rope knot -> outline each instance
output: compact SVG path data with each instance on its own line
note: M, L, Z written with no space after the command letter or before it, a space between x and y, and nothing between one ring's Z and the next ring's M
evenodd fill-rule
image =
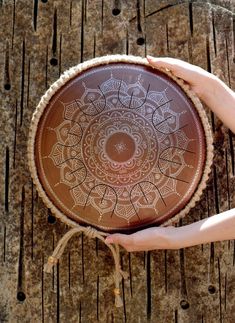
M97 238L106 243L104 238L107 234L89 226L88 227L84 227L77 224L77 225L67 232L61 239L58 243L53 253L49 258L47 264L45 264L44 269L45 272L51 273L54 265L56 265L62 255L65 248L68 242L73 235L79 233L83 232L88 238ZM118 244L113 245L105 243L111 251L113 256L115 265L114 278L115 287L114 291L115 299L115 306L118 307L122 306L123 304L120 294L121 294L120 290L119 285L123 278L127 278L129 276L120 268L120 259L119 248Z
M96 238L97 236L97 230L89 226L84 229L84 233L87 237L93 239L91 238Z
M48 263L52 264L53 265L57 264L58 263L58 259L56 257L50 256L48 259Z

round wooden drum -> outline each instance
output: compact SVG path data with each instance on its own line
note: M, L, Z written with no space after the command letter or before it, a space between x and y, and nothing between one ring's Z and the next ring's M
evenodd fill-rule
M200 102L182 81L177 79L168 72L151 68L145 59L131 56L118 55L97 58L74 67L61 76L50 88L42 98L33 116L29 138L28 151L30 168L34 182L43 200L56 216L69 224L73 222L90 225L108 232L113 231L135 230L152 225L169 224L186 214L199 198L202 191L205 187L212 161L212 138L207 117Z

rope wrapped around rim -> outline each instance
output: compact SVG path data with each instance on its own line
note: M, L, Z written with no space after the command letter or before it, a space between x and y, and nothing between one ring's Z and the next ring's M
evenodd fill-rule
M38 124L45 108L55 93L72 78L84 71L95 66L108 64L114 62L124 62L149 66L148 60L140 57L125 55L113 55L96 58L77 65L64 72L56 82L52 84L40 101L33 115L29 132L28 143L28 151L27 149L29 167L33 181L37 188L39 195L43 200L46 206L63 222L72 227L60 240L51 257L49 257L48 262L44 267L45 272L51 272L53 266L57 263L65 248L69 240L74 234L82 232L90 238L96 237L105 243L112 252L115 264L115 270L114 275L115 287L114 291L115 297L115 306L122 306L122 301L120 295L119 285L122 278L127 278L127 274L121 270L120 266L119 251L118 245L111 245L106 243L105 238L108 234L89 227L84 227L69 218L54 205L48 197L41 184L38 175L35 160L34 150L35 140ZM208 180L213 159L213 141L209 123L207 117L206 113L200 101L184 81L176 77L167 69L160 68L159 70L167 75L178 84L193 103L200 117L205 135L206 147L206 157L204 169L201 180L189 203L177 214L172 218L163 223L162 226L172 225L176 223L188 213L191 208L195 206L196 202L199 200L203 190L205 189L207 180Z

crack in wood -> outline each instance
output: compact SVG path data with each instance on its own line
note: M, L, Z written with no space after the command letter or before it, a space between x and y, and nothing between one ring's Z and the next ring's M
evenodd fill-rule
M68 255L68 286L70 290L71 287L71 253L69 250Z
M46 52L45 67L45 89L48 89L48 45L46 48Z
M193 3L191 2L189 2L189 17L190 31L192 37L193 35Z
M228 84L231 89L231 84L230 69L229 54L228 45L228 41L226 33L225 34L225 48L226 56L227 64L228 80Z
M126 305L125 290L124 280L123 278L121 283L122 285L122 293L123 309L124 321L125 323L128 322L127 317Z
M62 59L61 60L62 54L62 34L60 34L59 50L59 77L61 75L61 71Z
M60 265L61 264L57 263L56 268L57 272L57 276L56 291L56 322L59 323L60 321Z
M180 249L179 251L180 265L180 269L181 285L181 297L184 299L182 300L187 300L188 296L186 284L185 266L185 256L184 249Z
M100 285L99 280L99 275L97 275L96 290L96 318L98 322L99 320L99 283Z
M218 268L218 276L219 292L219 315L220 323L224 322L223 321L222 308L222 302L221 287L221 277L220 264L220 260L221 259L217 258Z
M6 246L7 242L6 239L7 241L6 227L4 224L4 229L3 244L3 261L5 264L6 260Z
M8 91L11 89L10 70L9 72L9 44L7 40L6 44L5 59L4 77L4 89Z
M36 33L37 29L37 24L38 8L38 0L34 0L33 16L33 22L34 30Z
M215 57L217 56L217 48L216 33L215 20L214 15L214 11L212 8L212 25L213 39L213 43L214 47Z
M217 169L215 164L214 164L212 169L213 171L213 186L214 196L215 206L215 210L217 214L220 213L219 199L219 195L217 181Z
M229 148L231 160L232 171L232 175L235 176L235 156L233 144L233 139L234 135L231 131L231 130L228 131L229 139Z
M235 15L233 15L232 26L233 41L233 61L235 64Z
M164 280L165 292L167 295L168 287L168 275L167 260L167 250L164 250Z
M52 271L51 282L52 280L52 289L54 292L55 288L55 266L53 266ZM52 235L52 250L54 250L55 246L55 238L53 233Z
M29 104L30 90L30 58L28 61L28 69L27 74L28 72L27 85L27 93L26 102L26 106L27 110L29 108Z
M147 320L151 320L152 308L152 299L151 282L151 253L149 250L146 254L146 285L147 289L146 302L147 300L146 308Z
M225 158L226 178L227 195L228 207L229 210L231 208L230 197L230 191L229 176L230 170L229 172L228 157L228 153L226 148L225 153Z
M232 258L233 268L235 265L235 240L233 240L233 260Z
M101 0L101 34L103 37L104 22L104 0Z
M34 257L34 185L32 180L31 182L31 258L33 261Z
M168 23L166 23L166 44L167 52L168 54L170 50L169 43L169 36Z
M80 300L79 305L79 323L82 323L82 303Z
M81 39L80 46L80 61L82 64L84 57L83 57L84 55L84 22L85 18L84 20L85 10L85 0L82 0L81 18L81 30L80 35Z
M96 33L94 33L93 44L93 58L97 57L96 56Z
M5 213L8 214L9 210L9 188L10 170L10 160L9 147L7 146L5 150L5 183Z
M73 18L72 14L73 8L73 4L72 0L70 0L69 15L70 28L72 25L72 18Z
M15 30L15 19L16 13L15 15L16 9L16 3L15 5L16 0L13 0L13 4L12 17L12 29L11 44L11 48L13 49L14 42Z
M175 310L174 315L174 323L178 323L178 312L179 311Z
M132 298L133 295L133 289L132 274L132 268L131 257L131 253L128 253L128 258L129 272L129 276L130 290L130 294Z
M206 46L207 60L207 70L210 74L212 71L211 64L210 49L209 37L207 36L206 42Z
M41 267L41 311L42 323L44 323L44 258L42 254Z
M227 304L227 272L225 273L224 284L224 310L226 314Z
M53 56L56 56L57 52L57 9L55 6L54 13L53 23L52 40L52 52Z
M128 28L126 31L126 38L125 49L126 55L129 55L129 37Z
M25 190L24 186L22 186L21 195L21 200L20 219L20 225L19 250L18 269L18 275L17 294L17 299L20 301L24 301L26 296L25 296L24 292L25 284L25 277L24 258L24 235L25 207Z
M20 128L23 124L23 120L24 108L24 94L25 76L25 39L23 39L22 46L22 53L21 70L21 88L20 105Z
M137 2L136 1L136 6L137 16L136 14L137 20L137 28L138 32L142 33L141 21L141 17L140 4L140 0L136 0Z
M16 159L16 151L17 141L16 143L17 139L17 126L18 110L18 103L16 98L15 105L15 113L14 118L15 116L14 125L14 135L13 152L13 167L15 170L16 163L15 165Z
M84 253L84 235L82 231L81 238L81 250L82 266L82 282L84 285L85 281L85 268Z

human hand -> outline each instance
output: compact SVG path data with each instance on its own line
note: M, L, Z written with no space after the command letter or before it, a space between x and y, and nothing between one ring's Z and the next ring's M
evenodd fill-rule
M206 100L206 96L213 92L213 81L217 77L198 66L193 65L179 59L167 57L157 57L155 58L151 56L147 56L148 61L153 67L160 68L165 68L169 70L176 76L184 80L190 87L202 100Z
M147 55L147 59L150 64L151 65L156 68L164 68L168 69L176 76L184 80L189 86L196 94L217 116L225 125L235 133L235 93L223 82L219 78L212 74L197 66L188 63L178 59L166 57L155 58Z
M175 239L177 232L177 228L171 226L167 227L154 227L142 230L133 234L128 235L126 234L112 234L107 237L105 241L108 243L113 243L118 244L124 247L128 252L135 251L145 251L157 249L178 249L179 247L177 243L177 239Z

